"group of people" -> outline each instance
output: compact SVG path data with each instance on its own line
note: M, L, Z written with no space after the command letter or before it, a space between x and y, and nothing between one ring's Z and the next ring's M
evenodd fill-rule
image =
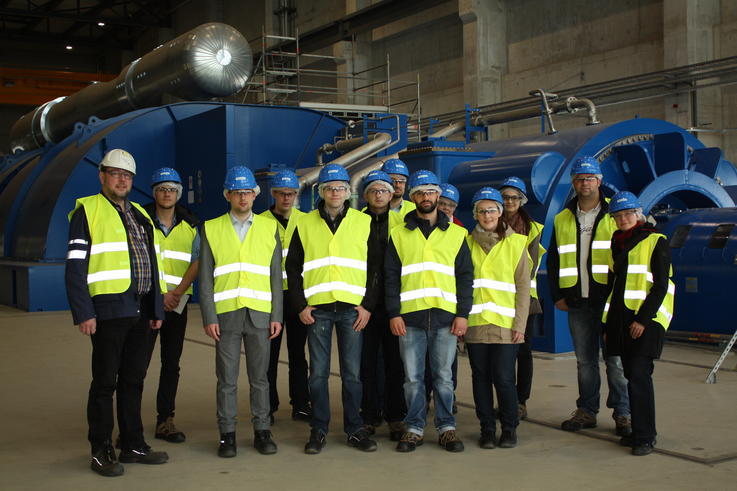
M514 448L520 418L526 417L532 377L531 330L542 314L535 277L545 250L541 244L543 226L526 213L527 191L523 180L509 176L498 189L483 186L472 197L474 223L469 233L454 215L460 192L426 169L411 173L401 159L393 158L365 176L362 186L365 209L350 208L351 178L342 165L328 164L319 171L317 208L307 214L295 208L300 184L292 170L277 172L270 185L274 205L259 215L252 208L260 189L251 170L241 165L229 168L222 193L229 204L228 212L203 224L179 203L183 183L174 168L158 169L151 182L154 202L143 208L127 199L136 170L134 157L118 148L105 155L99 165L101 193L78 200L71 218L65 282L75 325L92 339L92 378L87 409L92 470L104 476L121 476L124 463L163 464L169 455L151 449L144 440L141 413L143 382L156 342L160 338L161 360L155 437L177 444L187 439L173 422L189 295L197 277L204 331L216 344L218 455L225 458L236 456L237 392L242 346L245 351L255 449L263 455L278 452L271 429L278 409L277 370L282 337L286 331L291 418L310 422L305 454L319 454L325 446L330 422L329 380L333 328L336 332L342 389L343 427L348 445L366 452L376 451L375 429L385 420L398 452L411 452L423 444L428 408L432 398L439 446L452 453L465 448L456 431L457 342L462 339L468 354L481 448ZM665 238L646 222L636 197L624 191L607 200L599 190L602 177L597 160L583 157L573 164L571 176L576 196L556 218L546 265L555 307L567 312L577 359L579 390L576 412L561 427L569 432L596 426L600 383L598 362L602 339L616 432L637 456L652 452L656 431L652 380L653 360L660 355L673 304L669 251ZM117 403L119 458L113 443L113 392Z

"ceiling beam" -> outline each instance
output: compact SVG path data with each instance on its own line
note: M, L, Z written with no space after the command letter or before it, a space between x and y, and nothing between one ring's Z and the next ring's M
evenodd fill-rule
M4 16L20 18L28 18L39 19L37 23L48 18L55 18L75 21L74 30L70 27L67 31L71 33L88 24L96 24L101 21L109 25L115 25L144 28L149 27L159 27L160 24L142 21L137 21L121 17L106 17L97 14L104 10L97 7L90 8L83 14L76 14L43 10L39 9L28 10L11 8L0 7L0 16Z

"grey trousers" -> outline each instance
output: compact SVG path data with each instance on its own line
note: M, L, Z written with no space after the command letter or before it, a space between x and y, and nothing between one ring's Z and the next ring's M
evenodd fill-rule
M221 433L234 432L237 422L237 391L242 341L245 348L247 370L250 388L250 406L254 431L270 429L269 413L270 409L268 380L267 373L270 355L269 324L269 315L244 308L238 310L218 315L220 330L220 341L216 342L217 410L218 427Z

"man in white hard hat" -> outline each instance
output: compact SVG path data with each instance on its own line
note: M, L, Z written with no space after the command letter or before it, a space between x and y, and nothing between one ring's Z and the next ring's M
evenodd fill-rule
M115 149L108 152L100 162L99 177L102 189L99 194L78 199L70 217L70 229L65 279L68 298L74 322L82 333L92 338L92 377L87 408L89 430L88 437L92 449L91 469L104 476L117 476L125 472L121 463L161 464L168 461L166 452L155 452L145 443L140 411L143 383L149 359L150 330L160 328L164 315L162 293L164 287L157 251L158 246L150 216L138 205L128 200L136 170L135 159L125 150ZM119 462L111 442L113 427L113 392L117 392L117 415L121 449Z

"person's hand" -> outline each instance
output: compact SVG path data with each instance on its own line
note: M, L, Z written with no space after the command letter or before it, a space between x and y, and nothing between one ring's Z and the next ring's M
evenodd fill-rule
M220 341L220 331L219 324L215 323L211 324L207 324L204 328L206 335L210 337L216 341Z
M524 333L517 331L513 330L512 341L512 342L516 344L522 342L524 338Z
M91 335L95 334L96 330L96 318L93 317L84 321L80 323L78 327L81 333L87 335Z
M161 320L150 320L149 323L151 329L156 330L160 329L162 325L163 321Z
M274 321L270 322L270 334L269 339L272 340L277 337L278 337L281 332L282 328L282 324L279 322L272 322Z
M451 333L458 337L462 337L466 334L468 325L468 319L461 317L455 317L452 323L451 328Z
M305 325L311 325L315 323L315 319L312 315L312 311L315 310L315 307L309 305L303 309L299 314L299 318L301 322Z
M165 311L173 311L178 305L182 296L174 293L174 291L169 291L163 295L163 299L164 307Z
M359 332L364 329L368 322L371 316L371 312L367 311L363 306L359 305L354 308L357 312L357 317L352 327L353 327L354 331Z
M555 307L562 311L566 312L570 309L569 308L565 299L564 297L556 302L555 303Z
M645 327L645 326L638 322L634 321L633 321L631 325L629 327L630 335L633 339L637 339L643 334Z
M390 329L392 333L396 336L406 336L406 326L402 316L398 316L390 319Z

